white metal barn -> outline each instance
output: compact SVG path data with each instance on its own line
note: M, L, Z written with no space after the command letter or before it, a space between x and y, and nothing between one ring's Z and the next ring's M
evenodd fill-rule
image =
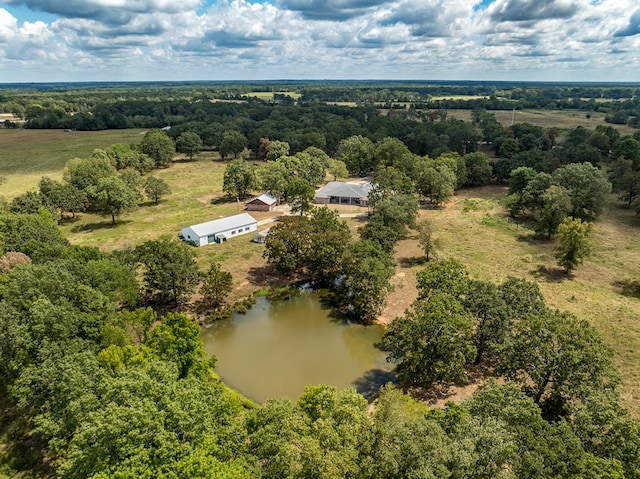
M207 222L183 228L181 233L185 241L192 242L199 246L203 246L208 244L225 242L227 239L252 232L257 230L257 220L247 213L242 213L236 215Z

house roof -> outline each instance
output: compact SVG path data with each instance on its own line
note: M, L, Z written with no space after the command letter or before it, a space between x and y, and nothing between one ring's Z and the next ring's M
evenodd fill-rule
M368 199L369 193L371 189L371 184L369 183L360 184L348 183L332 181L328 183L315 194L316 198L344 197L364 199L364 200Z
M246 213L239 214L207 222L190 226L191 229L200 237L207 236L238 227L246 226L258 222L250 214Z
M269 193L264 193L254 198L253 198L246 203L251 203L255 201L259 201L265 204L270 206L276 203L278 199Z

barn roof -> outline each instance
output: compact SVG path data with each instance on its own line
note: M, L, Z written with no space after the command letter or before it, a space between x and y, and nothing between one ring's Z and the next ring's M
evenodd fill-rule
M207 222L190 226L191 229L200 237L207 236L238 227L246 226L258 222L250 214L246 213L239 214Z
M246 203L251 203L255 201L259 201L265 204L270 206L276 203L278 199L269 193L264 193L254 198L253 198Z
M368 199L369 193L371 189L371 183L366 183L362 184L348 183L332 181L328 183L315 194L316 198L346 197L363 199L364 200Z

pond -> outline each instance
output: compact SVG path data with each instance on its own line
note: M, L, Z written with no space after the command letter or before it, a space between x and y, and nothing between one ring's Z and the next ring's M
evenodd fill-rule
M285 300L270 301L265 298L258 298L256 305L244 315L235 315L234 319L219 321L204 329L201 335L207 355L215 354L218 358L216 369L226 384L261 404L268 398L285 397L295 399L303 392L305 385L326 384L335 386L340 389L354 387L370 400L380 386L393 379L392 365L386 362L386 354L374 346L381 340L383 329L380 325L366 326L350 323L333 317L331 308L322 303L319 293L302 293Z

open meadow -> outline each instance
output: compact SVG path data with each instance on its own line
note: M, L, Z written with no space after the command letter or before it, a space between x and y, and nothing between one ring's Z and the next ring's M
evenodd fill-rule
M568 129L575 128L579 126L589 129L593 129L598 125L609 125L619 130L622 135L632 135L636 130L630 126L605 123L605 113L597 112L588 112L577 110L558 110L528 109L526 110L493 110L488 112L495 114L496 120L505 126L509 126L514 123L530 123L547 128L554 127ZM450 117L466 121L471 121L471 110L448 109L446 114Z
M88 157L95 148L103 148L115 143L140 143L142 130L136 129L110 130L92 132L78 131L68 132L61 130L4 129L0 127L0 177L6 177L8 181L0 186L0 195L10 198L37 187L38 182L42 176L49 176L55 179L61 178L63 166L70 159L76 157Z
M568 277L559 270L554 259L554 242L538 239L526 223L509 218L500 203L506 192L505 184L460 191L445 207L422 209L419 217L431 220L442 244L438 256L460 259L477 279L501 282L511 275L537 280L550 306L571 312L595 325L616 352L615 362L623 373L622 393L624 402L636 416L640 414L640 299L622 296L618 283L637 279L640 260L640 220L634 211L621 208L612 194L606 210L596 222L595 234L596 248L594 255ZM63 222L62 230L73 244L96 246L106 250L135 245L164 234L176 236L182 227L241 212L243 205L223 198L222 183L225 164L216 153L204 152L194 161L175 161L170 168L152 172L168 182L173 192L157 204L145 203L137 211L119 218L114 226L109 218L81 213L76 220ZM84 134L27 130L0 131L0 141L14 141L8 145L12 156L22 159L22 165L15 159L9 168L3 161L1 174L9 179L2 189L11 186L9 197L36 185L39 177L45 174L60 178L65 160L75 156L85 156L97 147L122 141L122 131ZM250 234L225 243L196 249L198 262L204 267L212 258L221 261L224 269L232 273L234 284L233 300L269 285L274 278L264 277L263 245L252 243ZM387 323L402 314L416 297L415 273L424 266L416 236L410 235L397 244L395 256L397 261L396 274L392 281L396 287L380 320ZM127 142L137 139L138 132L125 131ZM353 232L363 219L347 219ZM267 219L275 213L255 213L257 220ZM47 154L47 144L55 149Z
M457 259L467 266L474 278L501 283L509 276L537 280L549 306L574 313L578 318L587 320L599 330L605 340L616 352L614 361L623 374L621 390L624 403L640 417L640 299L625 296L620 293L619 283L639 279L640 249L640 220L634 211L620 207L613 194L607 207L595 224L595 250L593 256L568 276L561 271L554 258L555 242L537 238L533 230L524 223L509 218L500 203L507 191L506 186L493 185L461 191L443 208L420 210L420 218L431 220L441 245L438 256ZM388 322L403 312L417 296L415 275L423 266L420 250L416 236L400 242L396 250L397 269L393 281L396 290L390 294L388 306L381 318L383 322Z

